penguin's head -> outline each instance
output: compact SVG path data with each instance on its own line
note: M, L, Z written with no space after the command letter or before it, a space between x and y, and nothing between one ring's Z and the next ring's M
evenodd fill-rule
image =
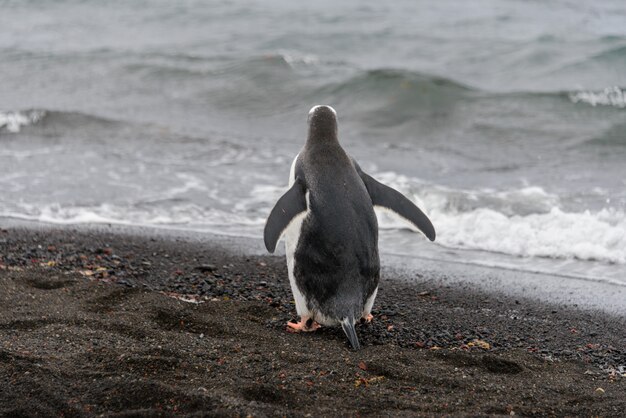
M337 116L336 112L332 107L324 105L313 106L309 112L308 118L309 130L309 140L337 140Z

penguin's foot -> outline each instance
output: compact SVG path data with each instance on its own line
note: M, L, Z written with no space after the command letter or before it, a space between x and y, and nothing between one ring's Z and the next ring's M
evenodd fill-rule
M362 322L371 323L371 322L373 319L374 318L372 314L371 313L361 318L361 320Z
M300 322L297 323L289 321L287 324L287 331L292 333L303 332L312 332L320 328L320 325L311 318L302 316Z

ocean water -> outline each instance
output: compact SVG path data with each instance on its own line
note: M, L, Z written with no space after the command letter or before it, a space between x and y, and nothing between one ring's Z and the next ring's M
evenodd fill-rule
M290 163L305 141L307 112L314 104L331 104L339 114L340 141L368 173L406 194L429 214L438 232L434 245L398 220L380 214L382 252L409 257L549 273L561 281L576 277L626 287L626 4L622 1L443 1L347 2L239 1L0 1L0 217L59 223L109 223L174 228L260 238L266 216L286 187Z

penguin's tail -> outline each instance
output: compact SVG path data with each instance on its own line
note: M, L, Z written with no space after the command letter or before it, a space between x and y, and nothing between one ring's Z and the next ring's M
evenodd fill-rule
M355 326L355 319L347 317L341 320L341 325L344 332L348 338L354 350L359 350L360 348L359 340L356 333Z

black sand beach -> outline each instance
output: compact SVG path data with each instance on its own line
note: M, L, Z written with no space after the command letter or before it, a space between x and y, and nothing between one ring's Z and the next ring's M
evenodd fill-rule
M0 231L0 415L5 416L297 416L441 416L521 415L526 416L623 416L626 409L626 325L624 319L492 294L479 293L465 286L448 284L447 280L385 269L372 323L357 328L364 349L352 352L341 330L324 328L312 334L287 334L284 324L295 316L283 257L250 256L181 237L150 236L71 229L27 229L14 227Z

